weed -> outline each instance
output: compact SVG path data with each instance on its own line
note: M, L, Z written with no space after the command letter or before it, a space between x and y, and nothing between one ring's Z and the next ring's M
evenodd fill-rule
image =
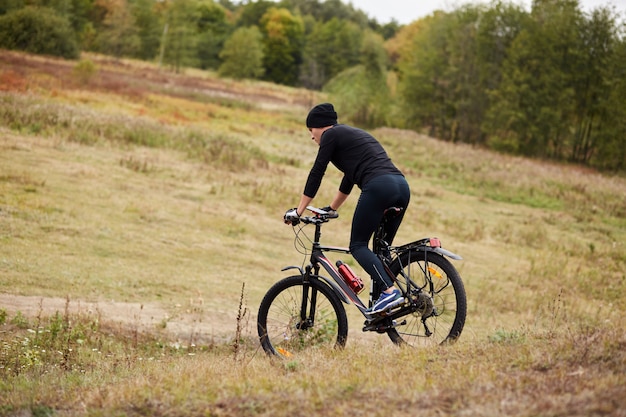
M72 73L76 80L82 85L87 85L93 78L97 74L98 70L95 64L90 60L81 60L73 67Z
M31 408L31 412L33 417L51 417L55 415L56 414L55 410L48 406L44 405L36 404L38 405L33 405Z
M508 344L516 344L523 343L525 339L525 335L517 331L510 331L503 329L497 329L493 335L489 336L489 340L493 343Z
M561 314L562 310L562 288L556 297L548 307L549 309L549 319L550 323L547 327L548 335L553 336L556 330L562 322Z
M20 329L26 329L30 327L30 323L28 318L24 316L24 315L21 311L17 311L13 318L11 319L10 323Z
M133 171L142 173L146 173L150 172L154 169L152 164L146 160L139 160L132 156L128 156L120 160L120 165Z
M284 364L284 369L288 372L294 372L301 368L301 363L298 361L289 361Z
M235 360L238 360L241 354L242 340L242 336L243 332L247 326L249 317L248 310L245 304L245 281L242 286L240 295L238 313L236 323L236 328L235 337L233 343L233 352Z

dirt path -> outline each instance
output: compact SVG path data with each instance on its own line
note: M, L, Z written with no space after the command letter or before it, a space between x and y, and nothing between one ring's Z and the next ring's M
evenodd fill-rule
M178 311L173 314L157 304L128 303L111 301L91 302L60 298L33 296L24 296L0 293L0 309L7 311L9 321L18 311L28 318L48 317L58 313L65 314L66 310L72 315L79 315L84 317L97 319L101 322L143 332L156 333L165 335L168 339L196 343L225 342L234 339L236 326L236 317L232 314L227 314L216 312L205 312L201 305L185 307L177 306Z
M70 315L79 315L83 317L96 319L100 322L130 330L135 330L157 336L161 335L169 341L184 344L209 345L215 343L229 343L234 340L237 324L237 312L209 311L198 301L192 302L187 306L175 306L174 314L157 304L145 304L108 301L92 302L52 297L32 296L24 296L0 293L0 310L6 310L10 321L18 311L32 320L39 316L44 318L52 316L58 312L65 315L66 307ZM351 323L349 334L350 343L368 344L378 342L388 343L387 337L361 332L360 327L353 325L361 322ZM247 306L242 325L242 337L256 339L256 314L252 314Z

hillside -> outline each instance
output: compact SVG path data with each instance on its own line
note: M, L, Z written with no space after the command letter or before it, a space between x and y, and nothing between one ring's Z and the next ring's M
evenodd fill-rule
M0 58L0 338L3 342L0 358L0 415L48 411L63 415L348 415L352 406L364 415L424 410L424 415L625 415L626 405L626 180L575 167L500 155L464 145L449 144L409 131L379 129L374 132L406 174L412 188L412 202L396 242L438 235L445 246L465 259L455 263L465 282L469 301L467 324L460 341L454 347L417 350L395 348L384 335L360 333L361 320L351 311L349 344L344 352L319 352L282 364L269 361L257 350L255 312L266 289L283 276L282 267L306 262L294 248L292 229L281 222L283 212L297 203L316 149L302 123L310 105L326 98L311 92L268 84L222 80L206 72L169 73L147 64L88 55L98 71L92 73L73 62L2 51ZM31 343L39 328L51 330L60 317L91 329L70 345L70 337L56 342L61 360ZM346 246L356 195L341 209L341 218L324 232L325 243ZM341 178L330 168L316 203L326 206ZM388 369L379 369L378 350L388 358ZM373 398L384 398L387 404L376 411Z

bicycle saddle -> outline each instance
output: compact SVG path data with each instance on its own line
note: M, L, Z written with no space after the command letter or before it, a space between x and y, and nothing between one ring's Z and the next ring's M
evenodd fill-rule
M384 211L383 217L388 218L393 218L399 215L405 209L402 207L397 207L393 206L388 208Z

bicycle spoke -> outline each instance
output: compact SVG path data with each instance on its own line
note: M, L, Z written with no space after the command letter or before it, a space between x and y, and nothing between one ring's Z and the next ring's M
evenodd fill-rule
M301 277L291 277L290 281L279 286L274 292L270 291L271 297L263 302L259 314L259 331L265 348L284 355L291 354L305 348L317 346L326 346L343 345L347 331L347 320L345 316L345 311L338 300L334 298L329 288L325 287L318 281L313 285L302 285Z
M403 323L387 333L395 343L405 343L415 346L440 344L446 341L455 339L459 335L465 321L465 296L461 280L456 271L449 262L439 255L422 253L420 257L406 253L400 261L403 267L394 272L401 283L401 287L409 286L413 289L411 293L416 306L416 311L398 319Z

